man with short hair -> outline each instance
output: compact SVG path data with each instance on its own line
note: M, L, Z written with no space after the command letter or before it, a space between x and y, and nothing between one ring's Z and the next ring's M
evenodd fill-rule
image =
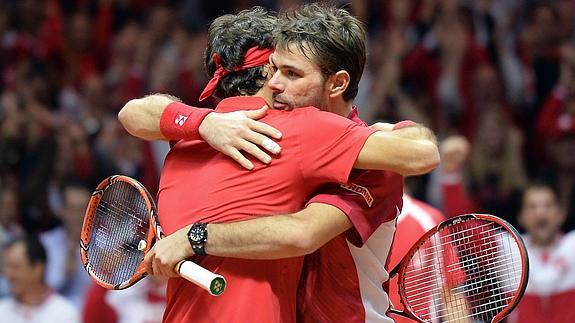
M47 250L46 281L49 286L68 299L79 310L83 308L84 304L85 295L91 283L90 277L85 274L77 248L78 244L77 240L80 235L86 207L90 199L92 191L87 188L86 184L79 180L70 178L65 180L61 188L63 204L60 213L60 217L62 221L62 225L39 234L39 239ZM50 246L59 246L56 248L50 248Z
M575 309L572 305L575 300L575 255L573 251L575 247L575 231L564 234L560 231L566 217L566 211L560 204L557 192L553 187L545 183L539 182L530 184L524 191L521 208L518 220L526 232L523 237L529 258L529 279L525 293L519 305L509 316L509 322L533 323L538 322L575 322Z
M182 228L158 243L146 257L149 272L175 277L172 261L182 259L196 252L187 242L186 234L190 227L199 226L200 230L208 230L209 239L201 244L199 253L206 252L211 255L261 259L274 259L300 255L311 252L336 235L356 225L355 230L349 233L358 245L362 239L367 239L384 222L390 224L381 230L379 235L389 245L391 241L395 218L401 205L401 176L391 173L379 175L382 185L378 188L381 196L390 197L373 200L369 190L357 183L374 181L371 173L355 172L350 176L355 182L342 188L347 196L340 201L327 204L320 201L311 203L304 211L295 214L281 215L237 223L204 225L200 223ZM302 192L308 196L312 191L306 191L306 185L313 185L326 169L338 166L324 160L334 153L334 149L341 153L338 146L349 137L333 131L336 119L330 119L331 124L309 123L309 118L315 118L308 108L299 108L292 111L282 111L272 110L269 114L279 114L282 118L298 119L299 113L304 113L304 118L293 124L297 133L290 133L290 127L282 128L282 157L274 160L270 166L256 167L256 171L264 172L270 168L286 168L285 162L297 165L302 158L308 162L299 164L298 177L308 178L304 186L294 185L298 181L284 175L279 179L290 180L290 192L282 192L282 196L276 196L282 205L274 206L281 210L289 207L299 200ZM176 280L181 286L176 290L182 294L192 292L193 296L189 295L185 298L188 302L193 298L194 307L182 309L184 303L182 295L174 304L168 298L168 308L165 320L186 318L220 320L224 321L228 311L233 308L235 321L257 321L261 319L261 308L266 306L279 307L279 311L277 318L267 317L268 320L293 321L295 310L295 286L301 262L295 266L282 268L278 277L282 282L273 279L265 282L275 286L274 296L270 295L256 285L243 289L243 297L232 297L226 305L223 300L230 291L229 290L219 299L204 298L205 294L197 294L198 288L185 283L181 279ZM274 95L278 104L276 108L292 109L312 103L357 119L357 112L352 110L351 99L344 97L351 80L360 80L357 75L350 76L346 68L338 69L333 74L329 69L324 76L321 69L308 59L301 59L279 56L280 65L276 61L277 52L272 59L278 66ZM419 127L410 127L371 135L364 144L355 163L356 167L390 168L401 173L412 174L422 171L415 165L419 162L428 163L436 150L427 155L424 148L431 139L419 139L425 130ZM318 153L309 160L305 156L289 157L294 148L290 142L295 134L312 143L305 143L302 147ZM323 17L324 23L329 24L330 15L353 26L362 27L360 23L344 11L334 10ZM358 41L353 45L340 50L337 56L353 55L358 47L364 54L363 31L360 27L360 33L355 35ZM240 261L228 259L229 263L236 264L235 270L242 271L245 276L253 278L258 269L250 268L251 261ZM159 214L176 214L173 203L162 209L162 189L160 189ZM162 111L162 121L167 116L170 121L182 113L170 113L175 106L171 104ZM374 207L373 218L356 214L359 210L355 204L361 207ZM257 203L257 197L249 196L250 189L239 184L245 191L241 193L246 195L244 204ZM379 316L384 317L387 309L385 292L381 291L383 302L379 306ZM189 172L203 164L191 163L192 156L188 156L185 170ZM325 191L325 200L334 200L332 195L340 186L334 186ZM236 219L240 220L241 214L230 205L222 205L225 211L235 212ZM214 269L210 262L217 258L205 257L199 263ZM387 154L376 154L377 147L383 143ZM394 132L403 133L408 137L412 136L418 139L408 139L397 136ZM374 251L373 258L380 262L382 271L385 260L378 259ZM369 277L381 285L382 276ZM307 134L312 126L322 131ZM226 77L216 72L214 76L224 81ZM209 191L213 186L200 178L201 183L206 184ZM230 106L230 99L226 99L220 105ZM275 191L282 191L285 183L274 188ZM274 214L259 210L251 214ZM146 109L145 101L139 101L140 108ZM178 182L172 181L169 186L174 187L178 186ZM250 307L244 317L243 306ZM123 110L127 113L131 110L128 104ZM278 180L271 177L267 177L268 182ZM348 259L353 260L348 249ZM318 9L310 7L310 13ZM318 95L326 101L317 100ZM258 303L257 307L249 306L254 303ZM170 136L163 131L164 138ZM314 214L305 218L303 214ZM262 293L266 300L261 302ZM230 279L229 288L234 285ZM199 309L204 305L203 314ZM250 185L258 185L251 180ZM277 304L269 304L270 299ZM120 116L124 121L129 118ZM128 129L129 123L123 123ZM281 123L282 127L290 123ZM206 189L205 185L197 189ZM312 236L308 232L318 233ZM274 118L269 122L274 125ZM139 131L132 131L136 136ZM413 149L404 150L406 146ZM243 173L246 177L251 173ZM219 222L221 218L211 222ZM225 38L218 35L217 39ZM250 104L256 102L250 99ZM174 222L173 218L167 221ZM263 267L260 261L259 268ZM236 23L232 26L242 25ZM245 293L249 289L251 293Z
M12 296L0 301L0 317L3 322L20 323L29 322L48 323L71 322L69 323L80 322L79 315L75 308L61 296L52 291L45 283L46 251L38 239L32 236L14 239L6 245L3 252L3 272L10 285Z

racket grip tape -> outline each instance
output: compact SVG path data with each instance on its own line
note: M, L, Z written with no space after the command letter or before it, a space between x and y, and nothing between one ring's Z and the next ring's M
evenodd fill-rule
M222 294L225 290L226 285L226 281L224 277L220 275L215 274L191 261L185 260L179 262L176 266L176 271L179 272L180 276L202 288L207 291L213 296L218 296Z

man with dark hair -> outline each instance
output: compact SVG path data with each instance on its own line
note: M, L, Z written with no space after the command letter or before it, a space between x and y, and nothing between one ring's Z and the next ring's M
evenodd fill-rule
M247 169L253 169L254 164L239 151L255 156L259 161L268 164L272 158L257 146L258 144L273 154L280 153L280 146L265 136L278 139L282 136L278 130L264 123L253 120L264 116L268 108L265 104L259 105L257 110L216 113L210 109L205 109L179 106L177 114L174 107L167 109L169 104L180 99L167 95L151 95L143 98L129 101L119 113L118 118L129 133L144 140L204 140L215 149L231 157ZM261 8L256 8L248 12L242 12L236 15L227 15L220 17L211 24L209 34L219 34L219 37L210 37L205 56L205 65L209 75L213 76L201 95L200 101L213 94L221 99L231 96L250 95L265 95L260 90L265 83L271 71L263 71L273 47L273 33L277 19ZM164 119L164 123L160 125L160 120L163 115L173 117ZM267 100L272 101L269 92ZM251 48L249 55L244 54Z
M254 8L253 10L235 15L226 15L217 19L210 25L208 33L219 37L209 37L205 55L205 65L209 76L217 75L208 84L199 99L204 100L212 94L220 98L238 96L255 95L267 83L268 77L265 67L256 57L252 64L241 58L252 57L251 49L256 45L258 49L273 50L274 46L272 36L278 19L268 14L263 8ZM256 20L258 29L256 33L251 31ZM233 72L233 77L222 77ZM245 69L238 69L242 65Z
M90 278L85 273L78 251L78 244L77 240L80 235L86 207L91 197L91 190L87 188L87 184L78 179L71 178L65 180L61 186L62 201L63 203L59 214L62 221L61 225L40 234L39 239L47 249L48 257L48 261L46 267L46 281L49 286L71 301L77 309L81 309L84 304L85 295L91 282ZM48 248L51 246L58 246L58 248Z
M12 297L0 301L0 315L2 321L14 323L35 322L44 323L55 322L80 322L79 316L75 308L61 296L51 291L44 281L46 258L46 251L38 239L32 235L10 241L5 247L3 253L3 272L10 285Z
M294 61L293 74L281 65L277 71L295 82L275 94L289 94L290 102L275 100L291 111L271 110L263 120L282 130L282 156L268 166L257 165L254 172L238 172L237 167L217 158L200 158L197 154L213 153L196 148L194 154L176 157L178 145L183 148L187 141L177 141L166 160L159 196L160 220L171 236L159 242L146 257L149 273L175 277L172 261L185 258L195 253L256 259L274 259L299 256L313 251L333 237L355 225L346 237L359 245L385 222L390 224L380 229L378 236L384 239L389 251L395 218L401 205L402 176L391 173L378 174L356 171L341 178L341 158L351 161L356 168L390 169L403 174L417 174L437 165L436 147L431 139L421 135L426 129L414 126L392 131L390 125L380 125L388 131L371 133L367 139L357 139L357 129L370 129L339 117L306 106L319 95L317 105L358 120L350 100L342 98L349 83L349 73L342 69L324 78L316 65L299 67L303 61ZM216 299L181 279L171 279L168 288L168 306L164 320L175 321L189 318L198 321L278 321L287 322L295 320L295 290L301 266L301 258L255 261L207 256L196 258L198 263L223 274L229 279L228 292ZM119 116L124 125L134 135L145 138L145 132L130 124L139 109L141 119L150 123L147 134L160 132L165 139L183 139L181 132L170 132L171 125L190 113L189 108L159 95L128 103ZM292 212L302 208L305 200L322 183L333 182L346 183L350 177L355 183L329 187L304 210L294 214L280 215L237 223L210 224L214 222L232 222L251 218L255 215ZM218 107L258 108L266 102L254 97L224 99ZM213 82L208 83L208 91L219 84L218 79L233 77L242 64L231 64L234 73L215 69ZM168 107L163 107L159 124L153 113L145 114L153 105L152 99L168 101ZM372 193L360 183L373 181L374 175L382 183ZM211 57L215 64L222 66L220 54L222 47ZM204 237L195 243L189 232L203 232ZM262 87L258 94L271 101L268 87ZM210 40L234 39L217 34L209 33ZM371 219L367 213L359 215L360 209L372 207ZM246 53L244 64L250 60L254 51L251 47ZM378 311L384 316L387 307L385 298ZM292 98L292 88L299 89L301 96ZM190 220L199 222L181 228L182 223ZM175 194L177 187L186 187L185 193ZM350 251L346 248L344 256L351 260ZM282 75L276 81L279 87L284 80ZM233 33L233 27L218 32ZM347 248L344 237L338 243ZM258 29L253 26L241 35ZM338 194L345 195L341 200L335 200ZM193 176L196 182L190 182L188 176ZM348 13L342 20L353 18ZM347 55L354 55L354 50L348 50ZM347 129L341 133L340 123ZM177 168L181 174L170 173ZM315 91L305 92L306 87ZM311 73L297 78L307 71Z
M571 305L575 300L575 255L572 251L575 247L575 232L572 231L566 234L561 233L561 227L566 217L566 211L560 204L556 190L548 184L540 182L530 184L524 191L519 218L519 222L526 232L523 237L529 258L529 279L525 293L517 308L512 312L509 318L510 322L532 323L539 322L573 322L575 318L575 309Z
M366 61L365 31L361 22L347 11L333 7L314 4L301 7L297 10L289 11L284 14L278 26L278 30L275 35L275 45L276 51L294 53L306 58L314 64L320 70L324 83L328 82L330 77L342 77L338 73L345 72L348 84L342 95L343 102L350 102L357 96L359 84ZM319 108L328 109L320 105L313 105Z

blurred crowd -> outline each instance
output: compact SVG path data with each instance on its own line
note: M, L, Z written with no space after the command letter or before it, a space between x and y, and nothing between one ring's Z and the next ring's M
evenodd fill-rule
M277 11L305 2L294 0L229 0L225 1L173 0L4 0L0 2L0 244L22 233L36 233L47 248L46 282L51 289L63 294L80 311L86 298L103 299L105 292L93 287L79 262L78 243L82 219L91 191L101 179L112 174L124 174L140 179L153 193L157 187L157 179L167 147L160 143L143 143L126 134L117 121L116 114L126 101L152 93L169 93L194 106L214 107L214 99L198 103L198 97L208 79L202 64L207 28L213 17L258 5ZM412 120L431 126L441 142L442 166L430 175L406 180L411 194L436 206L448 216L471 212L493 213L516 225L523 191L532 180L545 180L557 189L559 205L567 211L565 231L575 227L575 4L573 0L538 1L490 0L354 0L346 7L365 22L368 30L368 61L355 103L366 122ZM163 298L155 292L159 283L151 283L148 300ZM0 296L10 295L10 287L0 281Z

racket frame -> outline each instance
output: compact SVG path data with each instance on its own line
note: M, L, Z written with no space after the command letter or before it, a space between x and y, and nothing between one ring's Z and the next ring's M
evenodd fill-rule
M100 202L106 189L115 183L122 182L127 183L138 190L146 203L146 210L150 216L149 229L153 234L148 234L145 246L142 250L144 255L150 250L156 241L163 233L161 228L158 223L157 214L153 200L149 192L137 181L129 177L121 175L114 175L107 178L100 183L92 194L84 217L81 233L80 242L80 252L82 264L90 276L101 286L107 289L114 289L119 290L128 288L136 283L147 275L143 262L143 259L133 276L128 280L114 285L104 281L96 275L92 262L88 255L92 230L91 229Z
M397 314L414 320L418 322L426 323L416 315L411 307L405 300L407 297L404 285L405 279L405 272L409 263L414 255L425 242L437 232L447 227L463 222L471 220L482 220L494 222L508 231L517 243L522 262L522 271L518 289L509 303L503 310L492 319L492 322L498 322L506 316L517 306L525 291L529 275L529 260L523 240L517 230L510 224L501 218L487 214L466 214L451 218L442 222L429 230L415 243L402 259L393 269L389 275L389 279L398 275L398 290L400 297L400 301L404 307L403 311L396 309L390 307L389 311L394 314Z

